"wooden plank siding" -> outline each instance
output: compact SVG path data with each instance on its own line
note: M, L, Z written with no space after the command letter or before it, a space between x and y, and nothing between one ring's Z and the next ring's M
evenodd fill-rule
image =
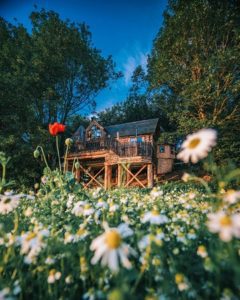
M158 119L146 120L129 123L103 127L94 119L86 129L79 128L73 136L74 144L71 150L67 157L66 169L69 171L74 170L76 180L83 184L83 188L102 187L109 189L115 186L131 187L136 186L144 188L151 188L154 183L154 179L159 169L159 164L158 159L165 159L159 153L156 142L160 132ZM76 171L72 163L77 160L81 167ZM173 157L170 158L173 162Z

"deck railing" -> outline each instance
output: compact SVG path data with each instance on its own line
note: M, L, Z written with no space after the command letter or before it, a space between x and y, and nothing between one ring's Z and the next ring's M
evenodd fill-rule
M121 157L126 157L139 156L148 157L152 156L152 144L148 142L137 142L125 143L121 143L115 139L111 138L103 138L105 139L99 138L101 139L97 139L89 141L82 142L82 141L76 139L74 143L74 146L72 150L74 152L94 152L104 150L111 150Z

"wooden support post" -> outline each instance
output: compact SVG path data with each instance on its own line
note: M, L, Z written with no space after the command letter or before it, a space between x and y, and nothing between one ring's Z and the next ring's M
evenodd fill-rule
M131 173L132 178L126 183L125 187L129 186L132 181L135 180L139 183L140 183L140 186L145 187L142 182L138 180L137 176L145 169L147 165L143 165L137 172L135 175Z
M111 189L112 183L112 166L110 165L108 165L108 173L107 171L108 175L108 189Z
M139 170L135 176L132 172L128 171L130 170L124 165L122 165L123 169L127 172L131 174L130 175L132 176L131 180L124 186L128 185L134 178L139 184L139 185L143 187L144 188L145 188L144 184L137 178L137 176L140 172Z
M104 172L104 189L107 190L108 186L108 177L107 179L108 173L108 167L109 166L105 165Z
M128 169L130 172L130 173L128 172L127 171L126 178L126 179L127 184L130 180L131 178L131 172L132 174L131 170L131 166L129 163Z
M105 164L104 180L104 187L105 189L109 189L111 188L112 178L112 166L110 165Z
M121 164L118 164L117 167L117 186L120 187L121 187L122 183L121 180L122 182L122 168Z
M147 169L147 176L148 188L152 188L153 186L153 168L152 164L148 164Z
M97 181L97 177L105 170L105 166L103 167L94 175L93 176L90 172L89 174L92 176L89 182L85 184L86 189L93 181L94 181L99 184L99 181Z
M111 188L112 178L112 166L110 165L105 164L104 179L104 188L107 189Z
M79 167L78 169L76 169L75 173L75 177L78 183L79 181L80 183L80 176L81 172Z

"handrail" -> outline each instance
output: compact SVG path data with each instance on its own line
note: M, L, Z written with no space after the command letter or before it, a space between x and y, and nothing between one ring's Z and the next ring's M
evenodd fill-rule
M75 139L75 142L73 148L73 152L91 152L105 150L111 150L121 157L142 156L148 156L146 157L152 156L153 150L152 144L149 142L137 142L125 143L121 143L117 140L112 138L100 138L95 140L85 141L85 142Z

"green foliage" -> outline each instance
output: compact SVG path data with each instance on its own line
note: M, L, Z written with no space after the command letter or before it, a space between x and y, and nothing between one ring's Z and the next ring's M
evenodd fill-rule
M159 143L168 144L176 145L174 144L176 144L179 137L179 134L176 132L162 132L161 135L158 140Z
M39 299L71 299L95 297L103 299L157 299L163 296L168 299L219 299L229 294L234 299L238 299L239 289L239 239L233 238L227 242L222 241L217 234L209 233L206 214L212 213L223 205L221 193L206 195L205 189L198 184L172 183L152 190L128 189L117 189L107 192L101 189L86 191L75 180L71 173L61 174L57 171L46 170L36 196L22 195L3 196L0 208L0 240L4 240L0 248L0 291L12 297ZM125 237L123 242L128 244L134 251L128 253L131 264L130 270L120 266L118 272L114 272L107 266L92 263L93 252L90 246L94 239L104 233L106 221L110 227L115 227L126 221L133 231L129 237ZM166 222L159 224L143 222L143 216L153 210L168 218ZM234 214L238 208L239 202L231 204L225 202L225 210ZM9 204L7 214L3 203ZM86 213L90 208L92 213Z
M72 23L68 20L61 20L58 14L52 11L34 11L30 16L32 27L30 33L21 25L13 25L1 18L0 23L0 144L0 150L9 154L12 158L12 164L9 164L11 176L22 184L28 184L36 181L40 173L32 154L37 145L47 145L46 154L52 161L54 165L56 161L55 152L53 151L54 143L48 133L48 124L57 121L70 125L69 131L71 132L72 116L80 113L83 108L95 106L95 98L98 92L110 82L120 75L114 71L114 65L111 57L104 58L99 51L92 45L91 34L87 25Z
M0 193L5 189L10 187L14 185L16 183L13 181L8 181L6 180L7 166L10 160L10 157L7 157L5 153L4 152L0 152L0 165L2 170L2 174L0 184Z
M240 54L239 50L240 44L239 18L240 10L239 1L215 1L193 0L189 1L177 0L169 2L168 8L164 15L164 25L160 30L155 40L148 67L148 78L152 92L154 93L153 100L167 109L165 110L171 121L180 134L185 134L204 127L213 127L219 130L219 135L221 142L221 149L218 154L218 159L225 159L230 157L239 162L240 152L238 135L234 128L239 128L240 115L239 94L240 90L239 69Z

